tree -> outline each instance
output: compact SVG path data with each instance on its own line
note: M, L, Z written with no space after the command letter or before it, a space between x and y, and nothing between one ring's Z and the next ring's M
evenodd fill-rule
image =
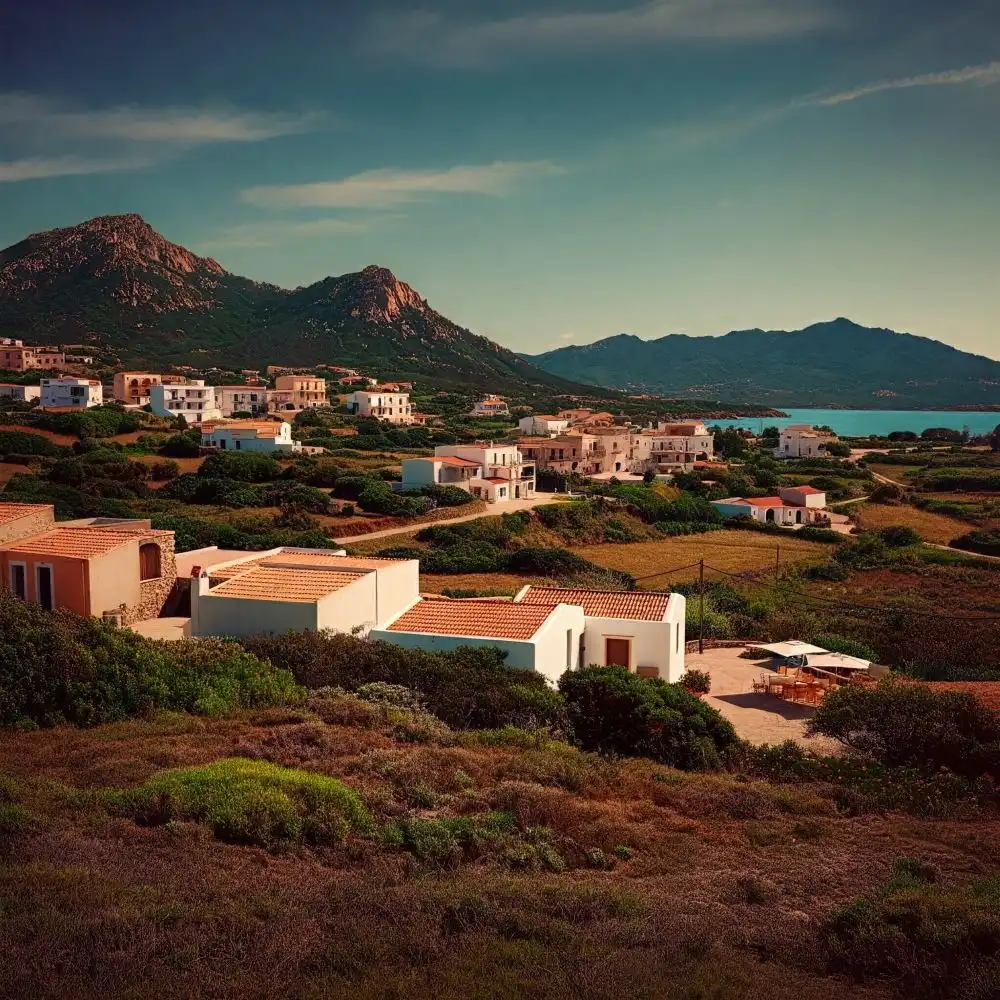
M991 433L988 438L992 452L1000 452L1000 424L998 424Z
M736 428L727 428L723 430L715 430L714 437L715 452L727 458L735 457L744 454L748 449L747 441L743 433Z
M836 457L846 458L850 457L851 449L849 443L838 441L834 441L826 444L825 449L826 453L831 456Z
M967 440L968 436L967 432L942 427L940 428L927 428L921 434L921 438L926 441L933 441L955 443L963 443Z

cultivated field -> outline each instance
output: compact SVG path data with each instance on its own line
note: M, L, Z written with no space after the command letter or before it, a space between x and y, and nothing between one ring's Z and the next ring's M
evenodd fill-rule
M947 545L951 540L967 533L972 529L971 525L947 516L922 510L908 505L863 504L855 508L859 526L866 530L875 530L892 526L902 526L911 528L916 531L927 541Z
M780 546L780 563L784 565L808 561L823 561L831 551L828 545L800 540L790 533L776 537L739 530L730 530L706 534L627 544L607 544L574 548L574 552L591 561L609 569L623 570L640 579L641 585L650 590L697 578L697 566L672 575L664 572L702 560L720 570L731 573L768 570L774 567L779 557L776 549Z

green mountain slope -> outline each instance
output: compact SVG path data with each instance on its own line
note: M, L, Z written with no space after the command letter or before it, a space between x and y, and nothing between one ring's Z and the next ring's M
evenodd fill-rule
M1000 362L961 351L931 339L875 328L866 328L842 318L794 332L753 330L733 332L721 337L692 337L674 334L650 341L623 334L585 346L570 346L525 359L554 374L587 383L632 392L654 392L690 398L724 398L735 402L750 401L777 407L818 406L897 408L1000 405Z

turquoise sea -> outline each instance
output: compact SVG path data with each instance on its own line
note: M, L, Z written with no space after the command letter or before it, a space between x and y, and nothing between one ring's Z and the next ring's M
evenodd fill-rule
M944 427L957 430L967 429L972 436L988 433L1000 424L1000 412L954 411L900 411L821 409L787 409L788 418L747 418L725 421L705 421L711 425L746 428L758 432L762 427L775 426L781 428L793 424L828 425L840 436L849 437L874 435L883 436L895 431L912 431L918 433L930 427Z

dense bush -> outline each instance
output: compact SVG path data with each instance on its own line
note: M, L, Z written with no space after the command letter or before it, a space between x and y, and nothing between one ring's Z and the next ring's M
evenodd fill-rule
M178 463L169 459L150 464L150 477L156 481L167 481L175 479L180 475L180 468Z
M591 667L583 670L566 672L559 681L559 688L566 701L566 710L574 738L584 749L631 756L646 756L665 764L683 769L698 770L718 767L724 754L738 743L735 730L719 713L679 685L671 685L660 680L646 679L617 667Z
M877 652L866 644L852 638L830 633L820 633L814 635L810 641L814 644L834 653L839 653L876 663L878 658Z
M561 726L564 720L562 698L548 687L540 673L510 669L503 664L504 654L494 648L466 647L447 653L407 650L398 646L330 632L304 632L278 636L259 636L244 640L243 645L251 654L289 670L298 682L311 689L331 686L353 691L377 681L404 686L416 693L431 712L454 728L500 728L507 725L532 725Z
M166 457L179 458L196 457L200 456L201 440L200 432L186 432L170 436L160 447L160 453Z
M934 770L945 767L957 774L971 778L1000 774L1000 717L982 704L972 694L962 691L937 691L923 684L886 680L873 689L850 685L830 691L809 725L811 731L840 740L858 754L888 766L912 766Z
M975 530L951 541L950 546L957 549L995 556L1000 556L1000 530Z
M804 540L813 541L829 544L837 544L844 540L844 535L830 529L822 528L811 525L808 525L798 530L797 537Z
M287 672L263 662L233 643L216 640L191 640L168 643L154 643L126 629L119 629L67 612L45 612L38 605L0 596L0 725L55 725L66 722L89 726L128 718L159 708L217 716L243 708L299 702L304 695Z
M277 479L281 471L280 467L272 456L262 453L225 451L220 450L208 456L198 470L198 475L207 478L228 479L246 483L268 482Z
M425 496L433 500L438 507L459 507L467 505L475 499L470 493L455 486L444 486L433 485L422 487L420 492Z
M103 438L136 431L141 427L141 417L134 411L127 410L119 404L111 403L73 413L60 413L40 412L35 422L41 428L82 438L88 437Z
M870 501L879 504L892 504L900 502L905 497L905 492L900 486L889 483L882 483L875 487L869 496Z
M250 523L246 520L232 524L219 521L176 515L163 514L152 517L152 526L157 529L174 531L176 551L181 552L213 545L226 549L245 551L288 546L308 548L340 548L321 528L302 531L286 528L276 523L276 518L260 517ZM123 516L131 516L126 512Z
M57 457L64 453L65 449L56 445L45 436L33 432L9 431L0 431L0 455L7 456L12 454Z
M957 470L943 470L937 473L921 476L920 487L927 492L948 492L955 491L978 492L1000 492L1000 473L979 473Z
M103 517L133 517L134 513L130 504L106 495L106 488L119 485L108 481L92 481L88 486L89 492L65 485L51 482L47 478L35 475L17 474L10 479L0 494L0 501L9 502L53 504L58 518ZM135 491L125 488L123 492L126 497L134 499Z
M906 526L889 526L881 529L877 532L888 549L902 548L921 543L922 539L918 531Z

